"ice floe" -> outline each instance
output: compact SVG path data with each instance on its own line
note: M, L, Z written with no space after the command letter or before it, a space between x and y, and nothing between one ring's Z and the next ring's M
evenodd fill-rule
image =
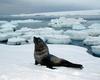
M92 37L90 36L86 38L83 42L84 44L89 45L95 45L93 46L97 45L100 45L100 37Z
M100 56L100 45L96 46L93 46L91 47L94 54L98 56Z
M67 44L71 42L71 40L69 36L61 35L47 35L49 36L45 36L45 37L47 41L47 43L56 44Z
M79 23L84 22L86 21L82 18L77 18L79 19L71 18L61 17L58 19L52 19L48 25L52 27L57 28L67 27L71 27L76 24L81 24Z
M82 31L69 30L68 30L64 32L64 34L70 36L71 39L76 40L84 40L88 35L86 32Z
M14 38L9 38L7 44L12 45L18 45L25 44L27 42L24 38L18 37L12 37Z

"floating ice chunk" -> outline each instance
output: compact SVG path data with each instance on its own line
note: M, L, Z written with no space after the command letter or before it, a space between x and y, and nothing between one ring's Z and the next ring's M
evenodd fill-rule
M44 37L47 39L47 43L58 44L67 44L71 42L71 40L69 36L61 35L48 35Z
M9 27L8 28L4 28L0 29L0 32L3 33L13 32L14 31L13 28Z
M9 22L7 21L0 21L0 24L3 24Z
M9 38L13 37L17 37L23 35L22 33L14 32L8 32L7 34L11 37Z
M87 29L86 32L91 36L96 36L100 35L100 29Z
M12 20L11 22L12 24L25 23L30 23L33 22L31 23L36 22L41 22L43 21L39 20L28 19L26 20Z
M72 29L77 30L83 30L87 28L83 25L81 24L80 24L74 24L72 28Z
M10 23L4 23L6 24L2 24L0 27L1 28L11 28L15 29L17 26L18 25L14 25Z
M19 37L15 37L13 38L9 38L7 44L12 45L19 45L27 43L25 42L27 41L23 38Z
M33 29L25 27L21 28L22 29L15 31L21 33L32 32L33 30Z
M92 47L92 51L95 55L100 56L100 45L96 46L92 46L91 49Z
M7 34L1 33L0 34L0 41L7 41L9 37Z
M90 36L86 38L83 42L84 44L89 45L95 45L93 46L97 45L100 45L100 37L92 37Z
M100 23L95 23L89 26L88 27L88 28L93 29L100 29Z
M79 19L71 18L60 17L59 19L53 19L49 22L51 23L48 23L49 26L57 28L56 27L58 28L59 26L59 28L64 27L71 27L75 24L81 24L79 23L86 21L84 19L80 18Z
M68 31L64 32L64 34L70 36L71 39L76 40L84 40L88 35L89 34L83 31L79 31L71 30L66 30Z
M63 30L55 30L51 28L40 28L38 29L34 29L33 31L34 35L56 35L63 34Z

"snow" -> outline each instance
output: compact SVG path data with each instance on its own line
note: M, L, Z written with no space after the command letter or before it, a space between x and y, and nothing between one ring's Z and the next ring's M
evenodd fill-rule
M86 52L87 50L86 48L78 47L79 46L65 45L48 45L50 53L62 58L63 58L76 63L80 63L84 66L83 70L74 69L70 68L61 67L57 67L57 69L53 70L49 69L44 66L36 65L34 65L34 59L33 55L34 49L34 45L32 44L16 46L12 46L0 44L0 80L99 80L100 78L100 71L99 67L100 63L100 58L94 57L89 54Z
M82 31L70 30L68 30L64 32L64 34L70 36L71 39L76 40L84 40L88 35L86 32Z
M91 47L93 52L95 52L93 53L99 56L100 56L100 45L96 46L93 46Z
M56 27L60 28L67 27L73 27L71 26L75 25L82 24L80 23L86 21L82 18L77 18L79 19L71 18L61 17L58 19L53 19L50 21L51 22L47 24L50 26L56 28ZM82 25L80 25L80 26L81 26Z
M27 43L25 42L27 41L23 38L19 37L12 37L14 38L9 38L7 44L12 45L19 45Z
M100 44L100 37L94 37L90 36L86 38L83 42L84 44L89 45L95 45L93 46L98 45Z
M93 29L100 29L100 23L95 23L89 26L88 27L88 28Z
M47 43L56 44L67 44L71 42L71 40L69 36L61 35L47 35L49 36L45 36L45 37L47 41Z

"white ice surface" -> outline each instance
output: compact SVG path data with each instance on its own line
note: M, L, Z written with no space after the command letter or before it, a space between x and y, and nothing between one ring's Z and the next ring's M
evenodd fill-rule
M49 69L44 66L36 65L34 65L34 59L33 55L34 51L34 46L33 44L17 46L12 46L0 44L0 80L100 80L100 58L97 58L92 56L86 52L88 50L86 49L81 47L69 45L48 45L50 53L75 63L81 63L84 67L84 69L82 70L75 69L62 67L57 67L57 69L53 70Z
M93 53L100 56L100 45L96 46L93 46L91 47L93 52L95 52Z
M100 45L100 37L94 37L88 36L83 42L84 44L88 45L97 46L95 45Z
M60 28L67 27L65 28L70 27L70 28L73 27L74 24L74 26L80 24L82 24L80 23L86 21L82 18L77 18L79 19L71 18L61 17L58 19L53 19L50 21L51 22L47 24L50 26L56 28ZM80 25L80 26L84 27L81 25Z
M69 36L61 35L48 35L44 37L47 41L47 43L56 44L67 44L71 42L71 40Z
M71 39L76 40L85 40L83 39L87 38L88 34L86 32L82 31L70 30L68 30L64 32L64 34L70 36Z
M88 27L88 28L93 29L100 29L100 23L95 23L89 26Z
M19 37L12 37L14 38L9 38L7 44L12 45L25 44L26 42L27 41L23 38Z

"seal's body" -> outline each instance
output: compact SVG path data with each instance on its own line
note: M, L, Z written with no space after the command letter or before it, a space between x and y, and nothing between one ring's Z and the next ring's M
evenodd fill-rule
M45 42L40 38L34 37L34 41L35 47L34 51L35 65L39 64L47 66L48 68L55 69L52 67L57 66L62 66L67 67L78 68L82 69L84 67L80 64L75 64L68 61L64 59L62 59L51 54L49 54L49 50L46 44L47 43L43 43Z

